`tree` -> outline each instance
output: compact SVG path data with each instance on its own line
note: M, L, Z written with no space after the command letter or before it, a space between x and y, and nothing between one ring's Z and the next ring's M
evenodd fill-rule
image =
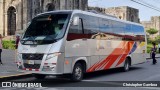
M157 33L159 31L153 28L149 28L151 29L147 30L147 33L151 35L152 35L152 39L153 39L153 35Z
M156 42L159 42L160 44L160 36L157 36L156 38Z

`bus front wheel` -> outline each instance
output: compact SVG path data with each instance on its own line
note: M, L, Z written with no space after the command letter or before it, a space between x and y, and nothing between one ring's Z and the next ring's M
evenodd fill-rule
M83 78L83 68L81 64L82 63L76 63L73 69L73 71L71 75L71 80L74 81L81 81Z

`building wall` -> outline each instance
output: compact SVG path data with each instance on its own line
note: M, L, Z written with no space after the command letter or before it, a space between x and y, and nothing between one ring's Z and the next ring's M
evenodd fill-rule
M152 25L151 21L143 21L140 23L144 26L145 30L147 30L151 28L152 26Z
M0 0L0 20L2 21L4 16L3 7L3 2L4 1ZM0 33L3 34L3 29L4 23L3 21L0 25Z
M97 12L105 14L105 8L95 7L88 7L88 10L93 11L91 10L95 10Z
M127 18L129 19L129 21L140 23L139 14L139 10L134 8L129 7L125 7L127 8L127 14L128 12L127 16L128 14Z
M160 16L152 16L150 21L141 21L141 23L145 28L145 30L150 30L148 29L153 28L159 31L158 32L158 33L153 35L153 37L149 36L152 38L154 38L158 36L159 34L160 36Z
M152 27L153 28L157 29L158 31L158 33L154 35L156 36L160 35L160 16L153 16L155 17L151 17Z
M8 13L10 8L14 8L15 10L14 14L16 15L15 22L16 20L15 26L16 24L16 30L20 30L22 28L21 25L22 27L21 23L22 19L21 21L22 18L21 13L21 0L1 0L3 1L3 6L5 7L1 10L3 10L4 17L3 18L5 19L2 20L4 25L3 27L3 31L0 32L2 34L5 36L7 36L8 32L8 24L9 22L12 23L12 20L9 21L8 18L9 13Z
M16 32L19 31L17 32L24 30L27 26L28 22L30 22L32 18L36 16L37 14L48 11L59 10L71 10L76 9L87 10L88 6L88 0L0 0L0 19L2 22L2 24L0 24L0 34L7 36L8 34L8 26L10 21L11 23L12 22L11 20L9 21L8 18L9 17L8 12L9 8L15 9L16 18L14 18L16 21ZM12 14L14 14L13 12ZM11 14L10 16L12 16Z
M120 19L125 20L127 20L126 13L127 15L126 11L127 13L126 8L120 7L112 7L110 8L105 9L105 13L113 15Z
M137 9L126 6L122 6L120 7L113 7L105 9L105 13L113 15L120 19L133 22L139 23L139 10Z
M131 7L125 6L122 6L118 7L113 7L107 8L93 7L88 7L89 10L94 10L100 13L108 14L114 16L115 16L120 19L127 21L136 22L136 23L140 23L139 20L140 22L139 17L139 10Z

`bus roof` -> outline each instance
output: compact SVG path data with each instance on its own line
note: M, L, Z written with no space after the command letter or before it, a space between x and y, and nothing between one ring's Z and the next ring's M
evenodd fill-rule
M38 15L38 16L41 15L49 13L54 13L58 12L56 13L61 12L66 12L74 14L79 13L85 14L88 15L97 17L106 18L112 20L126 23L136 25L138 25L143 27L143 25L138 23L127 21L116 18L114 16L107 14L106 15L101 13L96 13L88 11L76 10L58 10L54 11L51 11L39 14Z

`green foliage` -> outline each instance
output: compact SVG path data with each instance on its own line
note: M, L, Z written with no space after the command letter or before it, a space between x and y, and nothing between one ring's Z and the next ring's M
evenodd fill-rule
M151 52L151 48L154 46L152 44L153 42L157 44L156 45L158 48L158 42L155 40L148 40L147 43L147 53L150 53ZM159 53L158 50L157 48L157 52L158 53Z
M156 42L160 43L160 36L158 36L155 38Z
M158 37L155 37L155 39L147 38L147 53L150 53L151 52L151 48L154 46L152 44L153 42L156 43L156 44L158 48L158 43L160 43L160 36L156 36ZM151 35L152 35L158 32L157 30L152 28L152 29L147 30L147 32ZM158 54L158 49L157 52ZM153 31L153 32L152 33L152 31Z
M150 44L154 43L158 44L157 40L147 39L147 43Z
M151 43L155 41L149 38L147 38L147 44L151 44Z
M150 53L151 52L152 44L150 43L151 44L147 44L147 53Z
M148 33L151 35L155 34L159 31L153 28L149 28L151 29L147 30L147 34Z
M3 49L10 49L14 50L15 48L15 41L8 40L4 40L2 41Z

